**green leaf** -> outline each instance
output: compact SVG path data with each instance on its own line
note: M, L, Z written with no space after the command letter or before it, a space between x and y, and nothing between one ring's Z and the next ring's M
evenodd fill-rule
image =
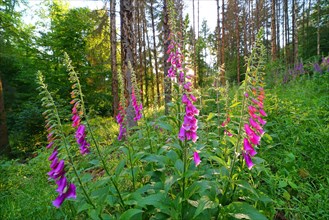
M278 188L283 188L287 186L288 185L287 182L282 180L283 181L279 181Z
M206 120L208 122L209 121L217 115L211 112L208 116Z
M100 219L96 210L94 209L89 212L88 211L88 215L92 218L90 219L96 220L100 220Z
M182 173L183 173L184 165L182 160L178 159L175 164L175 168L178 170L179 174Z
M241 102L237 102L233 103L230 107L231 108L233 108L241 104Z
M200 214L206 209L211 208L215 208L213 202L209 200L209 198L205 196L203 196L199 201L199 203L195 212L193 218L195 218Z
M123 169L126 164L126 159L122 159L124 160L121 160L116 169L115 174L117 177L120 175Z
M126 211L120 216L119 220L123 220L138 219L136 218L132 218L136 215L143 212L143 210L139 209L130 209Z
M236 184L237 184L238 187L242 188L247 190L253 194L258 198L259 196L258 194L251 185L247 182L243 180L238 180Z
M87 203L82 204L84 205L79 206L78 211L77 209L77 214L83 211L88 210L92 208L92 206Z
M267 218L256 209L252 206L247 203L243 202L234 202L225 207L225 208L228 214L236 219L241 219L260 220L266 220Z
M156 193L158 194L153 194L149 196L145 197L141 197L138 201L137 199L137 205L144 208L148 205L151 205L158 208L161 206L162 201L166 200L164 194L160 193Z
M171 125L167 123L163 122L159 122L158 124L160 128L164 129L168 131L172 132L173 129Z

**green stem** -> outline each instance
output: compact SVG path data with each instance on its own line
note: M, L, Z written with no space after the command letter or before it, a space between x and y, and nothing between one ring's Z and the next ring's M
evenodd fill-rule
M133 184L133 188L134 192L136 187L135 186L135 180L133 168L135 168L133 166L131 154L130 147L128 147L128 155L130 163L131 168L131 172Z
M183 161L183 175L182 173L183 179L182 177L183 182L182 189L183 199L182 204L181 215L182 219L184 219L185 207L185 198L186 200L185 195L186 181L185 174L186 176L187 160L187 155L188 151L187 142L185 139L185 145L183 151L182 157Z

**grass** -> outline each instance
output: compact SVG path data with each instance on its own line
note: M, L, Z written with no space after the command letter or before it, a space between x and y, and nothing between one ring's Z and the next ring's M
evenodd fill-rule
M275 219L329 219L329 163L329 151L328 147L329 139L329 80L328 75L313 76L311 80L305 76L283 85L278 86L267 91L266 108L268 113L266 131L271 137L266 136L268 144L259 148L259 156L266 160L266 165L271 172L266 175L260 175L260 189L264 192L273 200L276 211ZM60 209L54 208L51 203L57 196L53 183L48 182L46 174L49 170L48 157L49 152L41 149L36 152L35 157L25 162L2 160L0 162L0 219L73 219L83 218L82 214L76 217L74 207L66 201ZM92 123L102 140L115 140L117 133L117 128L113 120L109 119L105 130L95 118ZM101 142L104 151L111 152L110 146L112 141ZM89 164L83 159L84 166ZM113 142L115 146L118 142Z

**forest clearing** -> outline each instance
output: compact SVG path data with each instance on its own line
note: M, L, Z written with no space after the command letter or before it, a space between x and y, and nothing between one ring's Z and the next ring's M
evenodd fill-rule
M39 0L1 0L0 5L0 219L183 219L249 219L254 220L329 219L329 2L324 0L116 0L91 1Z

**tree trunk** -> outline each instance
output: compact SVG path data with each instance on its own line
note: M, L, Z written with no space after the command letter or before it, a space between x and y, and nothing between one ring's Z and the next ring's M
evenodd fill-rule
M288 7L288 0L284 0L284 11L285 29L284 27L285 31L285 49L286 53L285 51L286 57L285 55L287 65L289 62L290 64L289 47L289 24Z
M149 84L147 71L148 70L147 61L147 56L146 41L146 37L145 35L147 34L146 23L146 16L144 16L143 19L142 27L143 33L142 31L143 39L142 43L143 45L143 58L144 72L145 86L145 90L146 106L149 107L149 99L148 82ZM145 11L145 6L144 8L144 13Z
M169 46L169 42L170 43L167 39L168 39L170 33L169 20L168 13L167 0L164 0L163 11L164 14L163 19L164 41L164 51L163 49L164 55L164 82L165 102L165 114L168 115L169 113L169 107L167 104L171 102L172 97L171 96L171 79L168 77L167 76L168 71L170 67L170 64L166 62L169 57L169 56L166 52Z
M111 60L112 80L112 87L113 107L112 105L113 110L113 114L114 118L116 117L118 113L119 101L118 81L117 68L117 59L116 50L117 52L116 43L117 45L116 36L116 14L115 16L116 1L110 1L110 28L111 46L110 50L111 56Z
M153 6L153 0L151 0L150 12L151 14L152 29L153 39L153 53L155 64L156 80L157 98L157 105L160 106L161 106L160 93L160 84L158 68L158 62L156 46L155 29L154 19Z
M1 155L9 155L10 151L8 135L7 127L6 122L6 115L4 103L4 97L2 84L1 75L0 78L0 151Z
M297 21L296 16L298 17L298 2L294 0L292 1L294 2L293 5L294 8L293 13L294 14L293 19L294 20L293 22L294 28L293 33L293 37L294 51L293 49L294 57L293 55L294 59L294 60L295 65L298 61L298 33L297 29L298 25Z
M318 0L317 10L318 14L317 19L317 56L320 56L320 11L321 9L320 4L320 0Z
M276 54L277 58L280 58L280 26L281 10L281 6L280 8L281 3L280 0L277 0L276 3L277 7L276 8L276 36L277 40L276 47L277 49Z
M151 98L153 102L154 104L155 102L155 95L154 88L155 90L154 86L153 69L152 58L152 54L150 44L149 36L147 30L147 25L146 20L145 18L144 25L147 42L148 51L149 59L149 63L150 67L149 68L151 71L150 77L151 85ZM146 85L148 88L148 83L146 81L147 85ZM147 79L149 79L148 76ZM155 107L154 105L153 107Z
M276 12L275 8L276 4L276 0L271 0L271 49L272 59L273 61L276 60L276 50L277 52L276 45Z
M137 125L137 123L134 119L135 112L134 111L131 98L132 90L132 82L131 77L132 73L128 66L129 62L134 69L133 62L133 36L134 38L133 26L134 22L132 21L133 17L132 8L133 10L133 3L132 5L133 0L120 0L120 5L121 27L121 49L123 57L123 66L122 73L124 73L126 84L126 89L128 104L127 111L126 109L127 117L128 127L132 127Z
M219 0L215 1L217 2L217 62L218 70L220 69L221 63L221 59L220 61L221 55L220 57L221 45L221 38L220 34L221 36L220 20L220 11Z
M197 71L196 54L196 37L195 33L196 29L195 22L195 2L196 1L192 0L193 8L193 29L192 36L193 52L194 50L193 55L193 63L194 79L194 87L197 88Z
M225 33L225 21L226 23L225 14L225 2L226 1L222 0L222 37L221 54L221 65L224 64L225 64ZM221 71L221 75L220 77L221 81L221 85L225 85L226 80L225 79L225 71Z
M239 1L237 0L235 0L235 9L236 25L235 29L236 33L236 47L237 55L236 53L237 65L237 82L239 85L240 81L240 40L239 23Z

